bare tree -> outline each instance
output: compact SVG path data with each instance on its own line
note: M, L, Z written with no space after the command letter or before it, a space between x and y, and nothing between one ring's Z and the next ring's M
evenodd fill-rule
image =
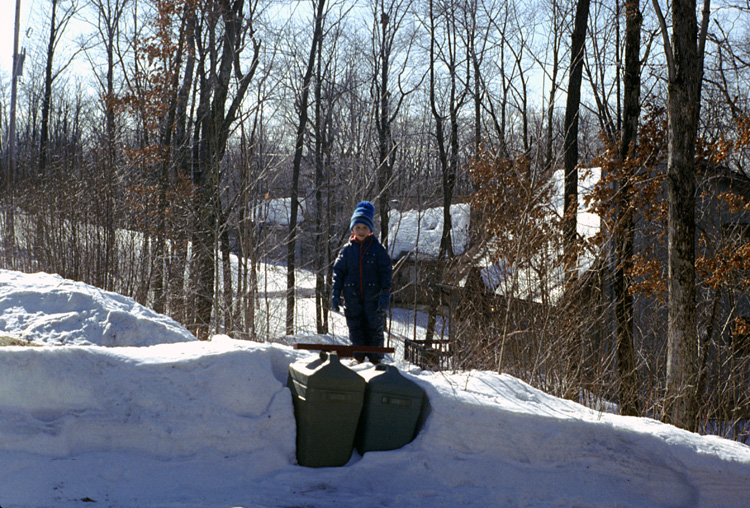
M435 126L435 134L442 177L442 197L443 225L434 284L431 290L431 297L426 334L426 341L429 346L434 334L437 309L440 304L444 271L447 260L453 258L451 208L456 181L459 162L459 113L465 103L467 91L461 84L458 74L460 66L460 46L458 38L458 26L455 12L451 5L440 3L436 14L435 1L431 0L429 6L430 40L430 56L429 79L430 106ZM447 68L448 74L446 79L447 95L444 102L448 110L446 115L438 101L437 67L442 63ZM439 40L439 25L443 26L443 39Z
M56 50L63 34L78 8L77 2L73 2L65 8L62 12L58 13L59 0L51 0L49 34L47 47L44 86L44 92L42 104L40 138L39 161L39 173L44 174L47 163L49 136L49 126L52 95L52 86L54 81L65 68L72 62L72 58L55 72L53 62Z
M549 80L550 86L547 112L545 136L544 155L542 167L547 171L553 167L553 132L556 95L559 87L558 76L560 69L561 48L563 39L565 13L560 0L551 0L551 15L550 19L551 29L549 33L552 56L552 67L549 73Z
M314 151L315 163L315 200L316 204L315 225L315 267L316 285L315 289L316 305L316 324L318 333L323 334L328 333L328 312L326 282L326 269L330 260L327 236L330 220L330 186L326 185L326 170L330 163L330 114L331 104L324 112L322 95L323 81L328 77L323 74L322 44L318 44L317 67L315 79ZM327 191L324 198L324 186Z
M241 0L220 0L203 12L206 25L202 37L195 31L199 57L198 62L199 96L194 136L197 152L193 182L196 187L194 209L196 223L193 240L193 250L196 285L194 319L196 334L200 337L207 337L214 304L214 253L218 240L218 232L225 228L219 195L219 175L220 163L224 156L231 128L237 117L240 105L257 68L261 42L256 37L254 24L257 2L249 4L249 10L245 10L245 2ZM242 70L240 55L248 42L246 36L253 50L248 69ZM222 251L224 262L229 263L229 248L224 237ZM225 290L231 291L231 277L224 276ZM233 77L237 80L234 92L230 97L230 83Z
M302 82L302 88L299 106L299 120L295 140L291 196L291 209L287 242L287 274L286 313L286 333L291 336L294 332L296 251L297 229L299 202L299 182L306 127L308 119L308 105L310 89L314 70L318 44L322 44L323 27L325 4L325 0L313 0L314 14L313 38L305 72Z
M314 245L315 253L314 268L316 280L315 292L316 308L316 326L319 334L328 334L328 320L330 285L332 259L333 255L330 241L333 218L332 207L332 173L335 169L332 157L332 149L339 131L333 123L336 108L341 95L339 83L339 57L341 53L340 43L344 37L344 25L339 21L331 24L326 30L324 36L327 42L325 54L321 42L317 46L317 65L314 80L314 126L313 130L314 146L314 193L315 197L314 232Z
M570 64L564 126L564 138L563 153L564 165L563 204L563 236L564 268L566 287L566 304L561 312L563 318L570 322L573 327L566 327L563 335L565 344L563 351L567 371L564 375L569 378L564 384L564 396L571 398L577 397L580 380L584 371L583 352L583 335L577 315L580 309L576 301L576 292L578 281L578 238L577 231L578 195L578 179L580 102L585 45L588 22L590 0L578 0L571 39Z
M699 35L695 0L673 2L671 11L673 28L670 44L667 28L658 2L654 0L653 4L661 23L668 71L669 148L667 174L668 204L668 346L666 392L664 416L668 422L690 430L695 430L697 423L697 351L695 261L695 205L696 173L695 146L699 119L704 48L710 13L710 0L704 0L703 17Z
M564 229L565 251L570 263L571 271L575 268L575 244L577 225L576 217L578 204L578 177L577 173L578 153L578 131L583 63L590 0L579 0L577 4L574 26L571 39L571 62L570 66L564 129L565 138L564 147L564 166L565 170L564 203L565 216Z
M104 47L106 60L104 76L97 72L97 66L87 51L94 72L94 76L101 88L102 103L104 107L105 127L103 144L105 153L101 170L103 177L103 200L104 216L102 222L104 230L103 263L103 287L110 288L109 268L116 260L115 217L115 202L118 192L115 181L117 163L116 136L116 112L115 71L118 57L117 46L120 42L121 25L129 0L96 0L90 4L96 14L96 36ZM163 307L156 307L159 312L164 311Z
M640 61L639 54L642 17L638 0L628 0L625 5L626 32L625 38L624 95L623 121L618 155L622 165L622 176L619 180L619 190L618 216L615 235L616 249L616 263L614 277L614 287L616 303L617 349L617 362L620 385L619 394L621 413L628 415L639 415L640 411L638 374L633 339L633 296L630 290L634 250L634 204L631 196L633 192L632 173L637 169L625 162L635 157L635 146L640 115Z
M374 25L373 34L373 54L375 66L373 76L373 97L375 105L375 123L378 139L377 171L378 177L378 204L381 228L380 237L383 245L388 249L388 241L391 189L393 172L396 156L396 145L393 137L392 126L405 95L402 93L395 104L393 99L396 95L390 82L393 62L396 49L397 35L405 19L411 4L411 0L391 0L386 4L385 0L378 0L373 2L372 8ZM397 74L400 86L400 76L403 72L403 66Z

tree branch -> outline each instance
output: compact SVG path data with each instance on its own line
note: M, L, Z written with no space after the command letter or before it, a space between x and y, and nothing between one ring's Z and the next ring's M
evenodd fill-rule
M660 25L663 38L668 71L668 78L669 82L673 82L675 78L676 72L673 55L665 19L659 5L658 0L651 0Z

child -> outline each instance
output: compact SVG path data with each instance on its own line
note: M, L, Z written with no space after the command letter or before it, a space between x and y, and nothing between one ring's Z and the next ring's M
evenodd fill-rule
M348 243L342 248L333 266L332 309L337 312L343 300L350 341L354 345L375 346L382 347L384 342L383 332L385 311L389 308L392 280L392 262L384 247L380 244L373 234L374 205L367 201L362 201L357 205L350 222L351 236ZM355 359L361 363L367 355L373 363L378 363L384 358L382 354L367 354L355 353Z

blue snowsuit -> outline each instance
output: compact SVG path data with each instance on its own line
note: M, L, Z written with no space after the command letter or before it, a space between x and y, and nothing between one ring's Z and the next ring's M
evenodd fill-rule
M361 244L353 236L341 250L333 266L333 295L343 295L344 303L344 312L349 330L349 338L353 345L375 346L382 347L384 342L383 331L385 313L387 309L392 283L392 262L386 250L371 233ZM383 354L355 354L355 358L361 361L366 355L375 363L383 358Z

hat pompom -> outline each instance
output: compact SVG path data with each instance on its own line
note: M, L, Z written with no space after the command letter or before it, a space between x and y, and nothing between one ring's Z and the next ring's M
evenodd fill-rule
M360 211L365 214L371 218L375 217L374 216L375 208L371 202L367 201L361 201L356 205L355 212Z

